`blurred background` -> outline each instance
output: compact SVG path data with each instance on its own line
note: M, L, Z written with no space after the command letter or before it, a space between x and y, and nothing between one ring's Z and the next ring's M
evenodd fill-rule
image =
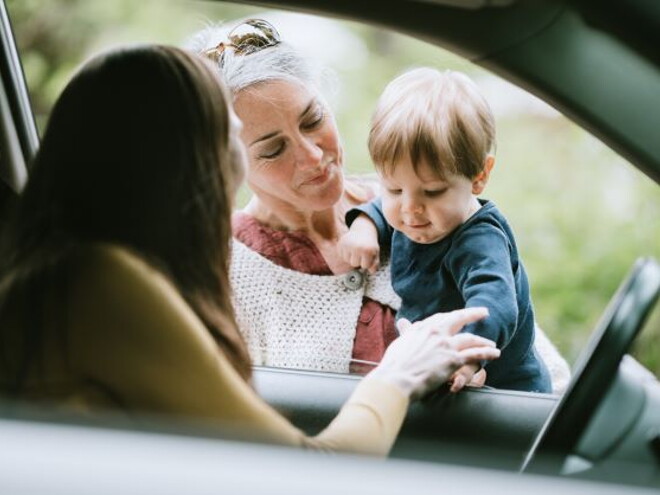
M498 143L496 167L484 196L495 201L513 226L530 280L537 320L571 363L576 359L612 295L638 256L660 257L660 188L596 139L537 98L448 51L396 33L347 22L216 2L157 0L7 0L40 132L46 127L51 106L79 64L93 53L124 43L153 42L183 45L191 34L210 24L254 15L271 21L286 39L327 69L324 87L326 95L335 112L346 153L346 167L350 173L373 173L366 146L370 118L376 99L388 81L409 67L424 65L464 71L476 81L491 104L497 120ZM656 309L633 354L660 377L660 312ZM243 190L240 201L244 203L250 192Z

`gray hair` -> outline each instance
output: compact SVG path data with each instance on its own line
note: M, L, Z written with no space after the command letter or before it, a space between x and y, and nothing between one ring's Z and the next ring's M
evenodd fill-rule
M233 50L227 50L224 54L222 66L218 63L217 67L231 93L235 95L242 90L262 82L277 80L286 80L313 87L320 91L321 79L325 74L310 60L303 56L292 46L284 41L276 45L248 55L236 55ZM221 41L225 40L230 28L223 25L211 25L194 34L186 44L189 49L200 54L218 45Z

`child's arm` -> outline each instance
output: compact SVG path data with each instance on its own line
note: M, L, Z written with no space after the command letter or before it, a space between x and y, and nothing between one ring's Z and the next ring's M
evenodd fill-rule
M341 258L352 266L368 270L372 273L376 271L379 263L381 249L387 252L391 239L392 229L388 224L382 211L381 199L377 199L350 210L346 214L346 223L349 228L349 232L340 238L338 245L338 251Z
M486 306L490 313L489 318L466 327L466 331L488 338L496 342L498 348L502 349L506 347L516 331L519 309L511 257L511 247L507 236L499 229L489 224L482 224L462 233L455 243L448 261L448 266L465 302L465 307Z
M361 212L353 221L348 232L341 237L338 243L338 253L343 260L352 266L367 270L371 273L375 272L379 264L380 248L378 242L378 233L374 222L365 214Z

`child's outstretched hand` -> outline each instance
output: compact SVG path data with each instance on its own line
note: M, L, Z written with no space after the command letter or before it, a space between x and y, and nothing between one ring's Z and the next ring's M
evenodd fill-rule
M338 253L343 260L354 267L367 270L371 273L374 273L378 267L379 263L380 250L378 242L378 235L375 224L365 214L360 214L353 222L348 232L339 239L338 246Z
M449 380L451 393L455 393L459 391L467 385L472 386L480 387L484 385L486 377L486 373L484 369L475 364L469 364L463 366L456 371Z

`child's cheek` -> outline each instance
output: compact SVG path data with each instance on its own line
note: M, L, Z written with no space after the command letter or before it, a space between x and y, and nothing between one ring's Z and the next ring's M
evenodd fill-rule
M382 201L383 213L387 221L392 227L397 228L400 222L400 212L398 202L395 198L389 195L384 195Z

